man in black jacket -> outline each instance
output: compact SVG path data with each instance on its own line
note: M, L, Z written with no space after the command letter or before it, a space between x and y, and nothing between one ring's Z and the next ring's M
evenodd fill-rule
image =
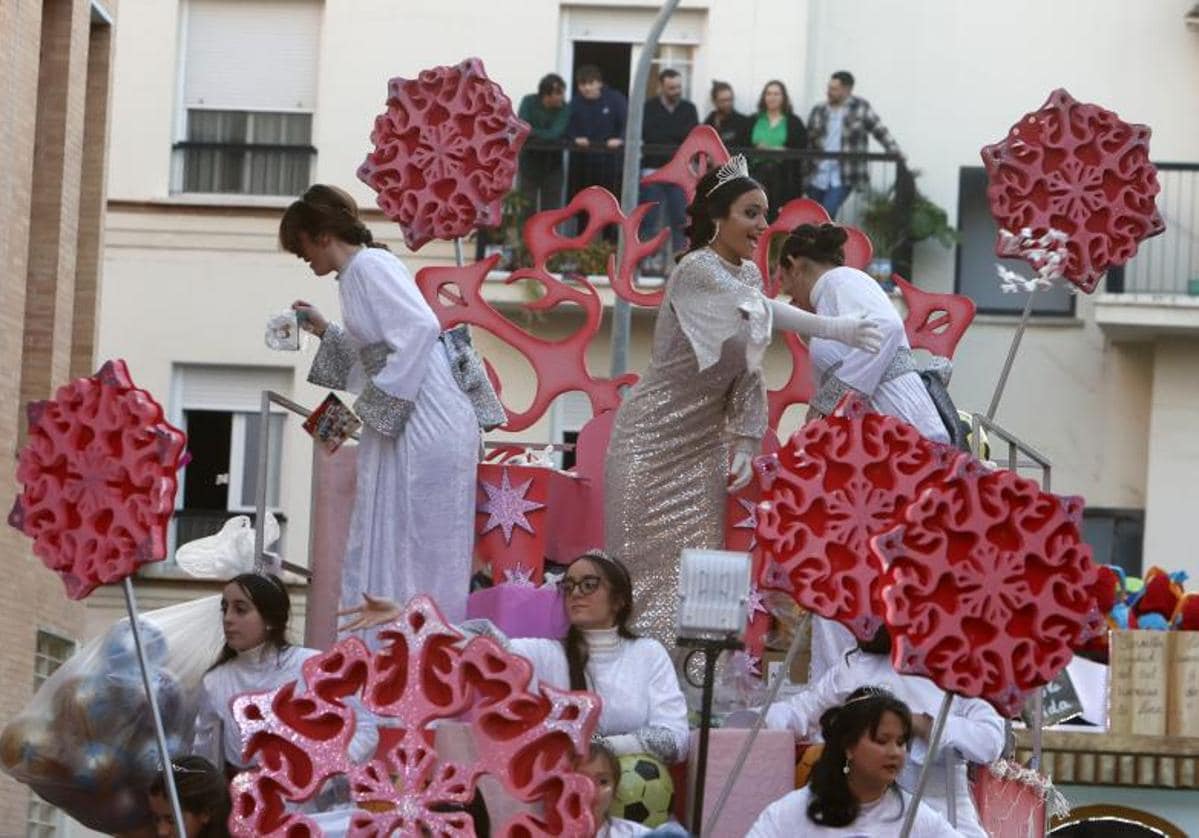
M670 161L675 150L698 124L698 113L693 103L683 98L683 84L681 75L677 70L666 68L659 75L658 95L646 101L643 113L642 138L647 147L664 146L670 148L661 150L648 149L642 156L642 179ZM663 216L671 230L670 244L672 253L678 253L685 249L686 200L682 189L672 184L649 184L641 188L641 202L655 201L659 206L647 216L642 232L643 238L654 235L661 228Z

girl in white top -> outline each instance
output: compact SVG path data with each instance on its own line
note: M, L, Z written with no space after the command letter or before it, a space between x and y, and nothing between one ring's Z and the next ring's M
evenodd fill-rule
M608 816L621 772L618 759L611 749L599 742L593 742L587 756L577 764L576 770L590 778L595 788L592 811L596 826L595 838L632 838L650 833L650 829L636 822Z
M897 781L900 788L910 792L916 788L921 768L927 758L927 740L944 694L932 681L922 677L900 675L893 668L890 658L890 638L884 627L872 641L845 655L839 664L804 691L784 702L774 703L767 712L766 726L773 729L791 729L799 739L812 741L819 736L821 715L829 709L842 704L856 690L867 685L885 688L905 703L913 713L913 737L909 757ZM953 702L940 743L941 755L933 767L922 798L933 809L949 818L949 783L952 779L955 814L951 820L962 835L972 838L987 838L973 803L968 779L967 762L989 764L1000 757L1004 743L1004 723L998 713L985 701L958 697Z
M894 416L918 429L927 439L948 444L951 437L915 366L902 318L877 281L862 271L844 266L846 230L834 224L796 226L784 241L780 257L781 286L801 309L828 317L863 312L882 329L883 341L877 352L869 352L835 340L815 336L808 342L814 390L807 418L829 415L845 393L856 392L866 397L878 412ZM855 644L853 636L838 624L817 616L813 621L811 668L811 680L816 680Z
M912 804L911 797L897 787L896 781L903 768L912 731L912 718L905 704L883 689L864 687L854 691L843 705L825 711L820 720L825 746L806 787L786 795L765 809L748 834L748 838L790 838L794 836L855 836L859 838L893 838L900 834L905 812ZM948 838L959 835L942 816L920 802L911 833L912 838Z
M286 588L278 578L269 574L248 573L237 576L227 584L222 594L221 607L226 644L215 664L204 676L192 751L233 773L247 767L243 757L239 730L231 710L231 700L244 693L268 691L293 681L303 684L302 663L320 651L291 645L287 641L287 626L290 614L290 600ZM377 744L377 730L370 713L356 712L355 732L347 750L351 760L358 762L370 757Z

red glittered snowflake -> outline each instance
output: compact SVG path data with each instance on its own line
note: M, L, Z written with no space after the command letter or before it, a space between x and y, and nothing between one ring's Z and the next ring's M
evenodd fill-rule
M1056 89L1039 110L1025 115L1002 141L982 148L981 155L989 177L987 196L998 227L1014 234L1027 228L1035 238L1055 229L1066 234L1068 255L1063 276L1084 291L1091 292L1109 266L1123 264L1133 257L1141 240L1162 233L1166 226L1154 200L1159 191L1155 168L1149 160L1149 126L1124 122L1114 113L1094 104L1079 103L1063 89ZM1002 235L995 246L1001 256Z
M757 516L757 540L766 552L760 586L789 592L804 609L841 622L861 639L870 639L882 623L881 565L869 546L871 538L901 523L904 510L927 487L939 484L962 454L949 447L928 441L915 428L891 416L871 412L862 400L848 396L834 415L804 425L774 457L760 457L756 465L762 477L763 497Z
M589 835L594 831L590 807L593 788L589 779L573 770L577 757L585 752L598 719L600 701L593 694L558 691L543 685L537 693L530 691L531 664L482 636L469 641L446 623L429 597L414 597L399 618L380 632L381 649L373 654L356 638L344 640L303 664L304 689L292 682L273 691L240 696L233 701L233 713L241 732L244 757L259 765L233 779L231 829L235 835L297 838L322 834L306 814L286 808L285 802L310 800L332 776L346 775L355 809L348 817L350 834L362 836L413 835L474 836L472 818L463 810L473 800L480 776L496 776L516 800L541 803L540 814L522 813L501 826L497 834L506 836ZM469 763L443 759L435 749L434 728L442 720L467 718L478 759ZM378 717L380 742L372 758L356 765L346 755L355 725L350 698Z
M874 550L885 566L886 621L894 640L893 662L900 673L927 676L944 689L964 696L984 698L1009 718L1018 712L1027 692L1050 682L1103 624L1093 593L1098 573L1080 533L1082 499L1064 498L1042 491L1035 483L1007 470L987 471L980 462L963 458L943 485L929 488L905 511L903 524L873 540Z
M399 223L409 249L417 250L433 238L450 239L465 235L478 226L495 226L500 222L502 197L511 189L516 172L518 155L531 127L514 115L509 97L487 77L480 59L470 58L453 67L443 66L422 71L416 79L391 78L386 112L377 116L370 138L374 148L358 170L358 177L378 193L377 203L387 217Z
M166 557L167 527L174 508L177 475L186 447L186 434L166 422L161 407L148 392L135 387L123 360L108 361L94 376L77 379L59 389L52 400L28 404L28 438L18 457L17 480L23 485L7 521L35 541L32 549L48 568L60 574L70 599L83 599L98 586L121 581L142 565Z

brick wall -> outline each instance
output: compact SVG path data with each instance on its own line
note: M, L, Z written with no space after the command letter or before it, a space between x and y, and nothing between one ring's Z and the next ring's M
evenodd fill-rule
M55 387L92 366L99 280L109 79L112 42L109 26L94 21L89 0L45 0L41 3L0 3L0 165L0 369L0 514L7 515L17 490L12 462L23 435L25 401L48 398ZM0 638L0 725L26 705L32 692L34 650L37 631L43 628L73 639L83 636L84 608L65 599L60 583L30 552L28 539L5 525L0 528ZM23 834L29 791L6 777L0 777L0 834ZM113 0L103 0L105 10L115 12Z

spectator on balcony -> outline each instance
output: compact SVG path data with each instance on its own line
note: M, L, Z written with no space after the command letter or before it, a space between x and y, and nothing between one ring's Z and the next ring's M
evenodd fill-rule
M704 124L713 127L718 133L726 148L732 150L750 145L749 135L750 121L748 117L736 111L734 90L728 82L720 81L713 81L710 93L710 97L713 109L704 120Z
M838 71L831 76L827 88L827 103L813 107L808 120L811 149L818 151L854 156L835 158L822 158L816 161L806 193L824 206L831 218L835 218L838 211L853 189L866 190L869 186L868 162L860 156L868 152L869 136L873 135L888 153L903 156L897 144L867 100L853 95L854 76L846 71Z
M547 145L562 145L570 114L566 106L566 83L560 75L549 73L541 79L536 93L524 96L519 107L519 117L531 125L529 142L539 148L526 148L521 154L519 167L520 190L527 202L527 214L562 206L563 170L563 153L557 149L546 149Z
M678 147L698 124L698 115L694 104L683 98L682 75L676 70L667 67L660 74L658 95L646 101L643 112L642 139L647 146ZM641 233L643 238L651 237L659 231L664 217L671 230L670 253L680 253L685 250L686 198L682 189L674 184L655 183L642 186L640 201L657 203L657 208L646 216ZM641 178L649 175L670 161L674 151L648 151L642 155Z
M776 79L766 83L760 96L757 115L750 130L750 138L754 147L760 149L783 149L802 150L808 146L808 135L802 120L794 114L790 98L783 82ZM803 194L803 167L799 159L784 160L771 156L760 156L755 162L753 172L755 179L764 186L769 197L772 217L788 201Z
M622 93L605 86L599 67L593 65L582 65L575 73L576 93L570 103L566 136L578 153L572 154L572 178L579 189L594 185L607 189L619 198L622 161L619 151L623 144L627 115L627 101Z

